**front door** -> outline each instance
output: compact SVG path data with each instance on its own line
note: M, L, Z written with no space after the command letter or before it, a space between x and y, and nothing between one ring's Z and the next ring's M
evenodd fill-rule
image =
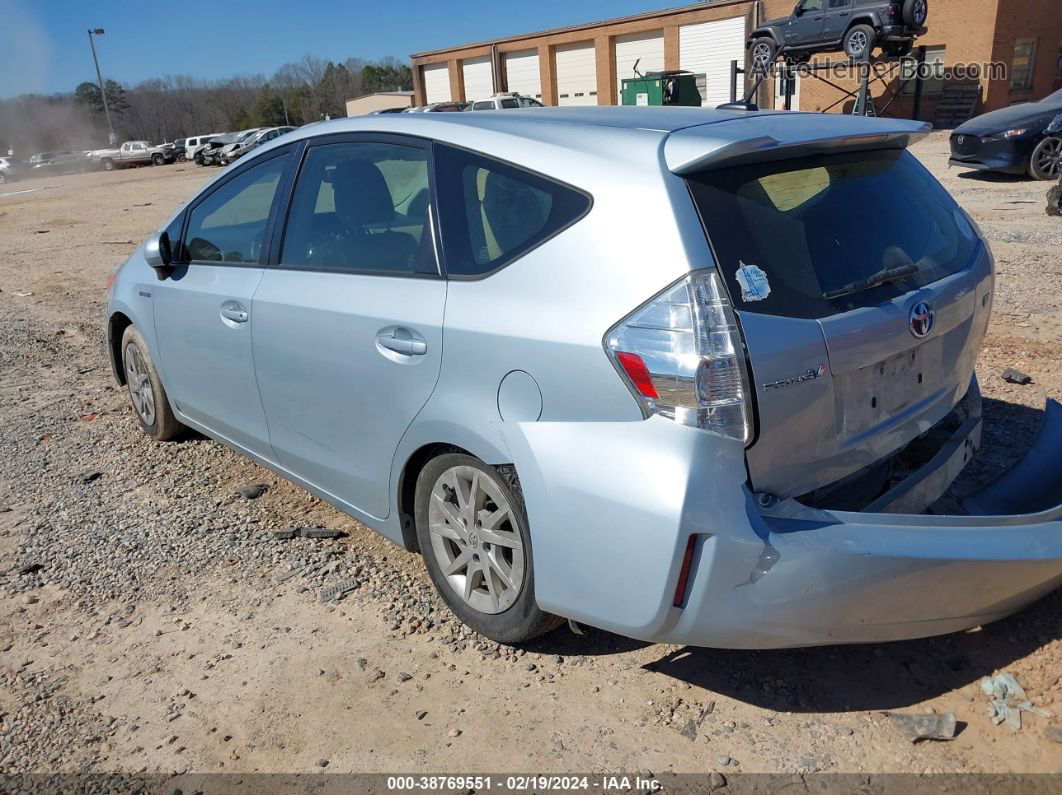
M824 14L824 6L827 0L801 0L785 27L786 46L798 48L812 46L819 43L823 40Z
M280 184L290 156L283 150L275 156L242 169L200 199L190 208L182 245L174 251L181 264L153 288L154 313L160 362L166 387L180 414L207 430L248 451L272 460L265 417L256 383L251 352L251 332L255 321L251 311L252 299L263 274L267 236Z
M440 370L446 285L437 268L431 222L428 149L416 139L349 135L313 143L307 149L291 200L286 229L277 253L278 265L267 270L253 300L253 348L257 377L270 428L270 440L282 467L356 510L377 518L387 517L391 465L401 437L434 389Z

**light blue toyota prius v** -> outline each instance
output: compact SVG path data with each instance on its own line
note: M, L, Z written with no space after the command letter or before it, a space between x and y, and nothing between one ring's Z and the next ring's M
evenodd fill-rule
M978 228L906 148L927 131L921 123L817 114L634 107L375 116L320 123L282 136L226 169L131 255L114 279L106 312L110 358L147 435L162 442L192 428L248 456L423 557L428 573L452 612L482 635L513 644L550 630L566 619L646 640L732 648L764 648L904 639L962 630L1009 615L1062 584L1062 407L1049 400L1039 441L1015 469L963 500L946 491L981 444L981 403L974 367L993 303L993 258Z

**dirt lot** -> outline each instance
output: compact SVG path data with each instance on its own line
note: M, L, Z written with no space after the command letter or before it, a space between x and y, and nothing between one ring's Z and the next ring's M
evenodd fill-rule
M101 327L106 277L130 250L214 173L189 164L16 183L0 201L0 542L0 771L433 771L623 771L1062 772L1062 747L1044 736L1046 726L1062 726L1062 592L1057 591L1019 615L975 631L916 642L775 652L737 652L648 645L594 630L580 637L564 629L516 651L463 632L434 596L418 558L392 546L335 510L202 437L162 446L143 438L105 359ZM946 167L947 137L936 133L915 150L973 215L993 244L999 271L994 317L979 367L987 414L986 446L996 448L964 476L967 484L988 477L1021 453L1036 431L1045 396L1062 396L1062 220L1044 215L1044 183L961 174ZM1032 701L1056 715L1050 720L1027 715L1020 734L989 723L978 680L999 670L1013 671ZM965 727L953 742L909 743L891 727L884 710L954 712ZM340 540L276 540L272 531L292 525L338 528L350 534ZM320 604L319 589L351 575L363 584L341 603ZM1031 374L1033 384L1015 387L999 377L1009 365ZM254 502L236 495L237 486L262 482L271 487Z

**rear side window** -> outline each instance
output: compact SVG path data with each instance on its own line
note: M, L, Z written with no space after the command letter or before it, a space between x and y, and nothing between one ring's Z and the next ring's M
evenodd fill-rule
M979 246L974 231L950 195L908 151L892 150L830 155L712 170L688 179L690 190L737 309L812 319L888 300L965 268Z
M212 192L190 212L184 252L193 261L241 263L258 263L262 261L265 234L271 209L280 179L288 161L288 155L273 158L247 169Z
M588 195L571 187L511 165L464 150L438 145L435 152L439 205L447 272L450 277L480 277L500 269L574 223L588 211L592 202Z

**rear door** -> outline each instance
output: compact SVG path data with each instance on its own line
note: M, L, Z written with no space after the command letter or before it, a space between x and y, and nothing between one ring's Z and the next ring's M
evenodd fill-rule
M751 366L757 409L757 437L746 452L753 488L785 497L802 495L879 461L944 418L969 389L976 357L987 323L991 290L991 257L966 217L935 179L907 152L896 150L817 156L719 169L696 176L689 183L741 322Z
M168 393L182 415L232 443L272 461L265 418L256 383L252 358L251 335L255 320L251 308L253 295L262 277L271 227L291 154L290 146L238 169L196 199L187 212L183 243L177 250L177 261L183 263L153 288L154 314L160 361Z
M442 325L447 285L436 264L431 205L430 150L422 140L398 136L324 136L308 144L287 213L286 229L274 252L275 267L268 269L254 297L254 356L258 381L269 424L271 442L281 464L297 476L356 509L379 518L387 517L391 464L401 436L430 395L438 378L442 353Z

